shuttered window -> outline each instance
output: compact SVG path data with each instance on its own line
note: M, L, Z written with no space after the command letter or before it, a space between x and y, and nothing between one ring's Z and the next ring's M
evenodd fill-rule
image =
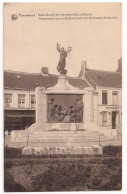
M112 94L112 103L113 105L117 105L118 97L118 92L117 91L113 91Z

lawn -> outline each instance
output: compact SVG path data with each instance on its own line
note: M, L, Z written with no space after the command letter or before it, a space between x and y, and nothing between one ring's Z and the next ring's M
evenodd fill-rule
M4 170L5 177L5 182L4 187L6 192L18 192L25 191L23 192L42 191L81 191L102 190L100 191L107 190L105 191L114 190L121 190L122 184L122 168L121 164L122 162L121 151L121 147L115 146L106 146L104 149L104 154L99 156L90 156L86 155L82 156L54 156L50 157L42 156L21 156L21 149L5 148L5 172Z

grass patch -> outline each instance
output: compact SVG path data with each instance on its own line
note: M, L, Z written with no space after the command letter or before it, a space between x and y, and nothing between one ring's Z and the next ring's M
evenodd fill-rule
M47 157L41 156L22 156L21 149L13 148L6 148L5 153L5 187L5 192L16 192L51 191L102 191L106 191L121 190L122 184L122 170L121 147L117 146L104 146L104 154L100 156L68 156L66 155L61 157L59 156L50 157L46 156Z
M4 183L4 191L7 192L25 192L26 190L22 185L16 182L15 183L14 177L9 173L7 171L5 176Z

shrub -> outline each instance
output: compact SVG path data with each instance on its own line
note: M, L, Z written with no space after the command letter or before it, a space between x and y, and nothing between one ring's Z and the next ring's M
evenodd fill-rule
M15 148L5 147L4 150L4 157L7 158L18 158L22 156L22 148Z
M13 176L12 178L12 174L11 176L10 174L6 172L4 178L4 191L7 192L25 192L26 190L23 186L18 183L15 182Z
M120 155L121 157L122 153L122 146L112 146L108 145L110 146L104 146L103 149L103 154L106 155L111 156L115 156Z

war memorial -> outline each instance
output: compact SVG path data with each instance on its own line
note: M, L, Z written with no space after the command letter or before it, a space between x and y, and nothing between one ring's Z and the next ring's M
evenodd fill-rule
M57 43L57 50L60 55L60 59L57 68L58 72L60 73L57 84L54 86L49 88L45 88L40 86L36 87L35 94L36 92L36 123L32 124L28 129L24 130L17 130L12 131L11 136L11 141L20 143L22 150L22 154L46 154L50 155L55 154L102 154L103 150L102 146L99 146L99 132L95 126L93 130L88 130L91 129L90 118L89 103L90 105L90 88L81 89L74 87L68 82L67 71L65 68L66 64L66 58L68 54L72 49L71 47L67 52L62 46L62 49ZM24 143L27 143L27 146L24 146ZM93 145L92 140L94 143Z

